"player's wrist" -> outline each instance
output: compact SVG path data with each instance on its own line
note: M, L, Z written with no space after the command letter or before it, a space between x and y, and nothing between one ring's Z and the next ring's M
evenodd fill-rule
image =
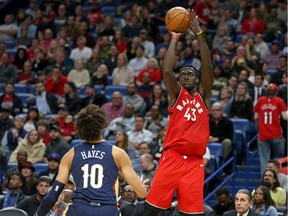
M203 34L203 31L201 30L197 32L195 32L196 36L199 36Z
M177 35L172 35L171 38L174 38L178 41L180 37Z

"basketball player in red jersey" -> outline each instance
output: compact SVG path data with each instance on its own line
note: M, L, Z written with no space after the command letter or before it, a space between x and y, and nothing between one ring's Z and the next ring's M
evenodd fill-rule
M199 43L201 59L201 77L195 68L191 66L184 66L180 69L179 82L175 78L173 71L175 60L175 54L177 42L182 33L171 32L172 38L166 55L163 64L163 77L170 97L169 108L170 119L167 130L167 134L164 143L164 152L159 161L159 166L155 174L150 190L146 199L144 216L156 216L160 210L166 209L170 207L174 191L176 191L180 215L190 215L197 216L203 215L203 210L204 163L203 156L206 151L206 147L209 137L209 118L210 96L214 78L213 79L212 65L210 57L209 50L195 13L192 9L189 16L190 27L195 34Z

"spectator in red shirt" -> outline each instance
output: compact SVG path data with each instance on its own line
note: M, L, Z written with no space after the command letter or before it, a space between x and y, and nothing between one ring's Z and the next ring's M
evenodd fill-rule
M39 120L37 124L37 130L40 136L40 137L45 145L46 145L51 142L51 139L49 133L49 125L47 121L45 120Z
M61 132L62 138L67 142L71 141L73 138L75 134L74 123L74 119L72 115L66 115L64 119L64 123L59 127Z
M197 1L194 7L193 8L193 9L198 16L198 21L203 24L207 25L209 18L210 13L210 9L208 4L207 2L209 1L205 0L201 0Z
M51 73L51 77L48 78L46 82L46 91L47 93L51 93L59 95L64 95L64 86L67 82L67 77L66 77L62 75L61 74L60 68L56 67L54 67Z
M266 95L259 98L254 108L255 117L258 121L258 128L259 132L258 141L259 154L260 158L261 173L265 173L266 165L269 160L274 158L277 159L284 157L285 154L284 149L284 143L282 139L282 131L280 123L280 117L287 121L287 108L282 98L276 97L278 89L277 84L272 83L267 86ZM270 156L271 150L273 155L271 159Z
M148 62L148 66L147 67L140 71L136 79L136 83L138 86L143 85L142 80L143 75L147 72L148 72L151 77L151 79L150 84L152 85L156 83L157 82L161 81L162 77L161 72L157 59L153 58L149 58Z
M101 12L99 2L98 4L97 0L92 0L90 3L91 7L90 5L90 10L86 15L90 25L91 26L95 27L96 25L100 23L101 19Z
M250 17L244 20L243 22L242 29L242 33L245 34L256 34L260 33L260 34L264 32L265 26L263 20L259 19L257 13L257 9L255 8L251 8L250 11Z

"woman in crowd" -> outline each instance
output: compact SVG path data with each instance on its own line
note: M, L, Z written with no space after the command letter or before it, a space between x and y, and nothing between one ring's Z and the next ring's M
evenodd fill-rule
M145 73L148 72L151 77L151 81L150 84L153 85L157 82L160 82L162 78L161 71L159 67L159 65L157 59L153 58L149 58L148 62L148 66L139 72L138 77L137 75L136 82L137 86L139 86L143 84L142 82L142 78Z
M271 197L269 190L266 186L260 186L256 188L256 189L253 196L253 203L252 210L262 216L279 216L275 207L275 203Z
M12 153L10 157L9 162L16 162L17 160L17 155L21 150L25 150L28 154L28 158L27 160L33 163L33 164L42 160L44 154L46 149L46 145L43 143L37 130L32 130L28 133L27 138L26 138L20 141L19 145L17 147Z
M217 102L220 102L222 106L224 111L223 115L226 117L230 116L231 105L232 103L233 90L229 87L224 87L221 89L220 96L220 100Z
M157 105L158 106L160 111L161 111L161 115L165 116L165 118L168 114L168 109L167 111L168 106L168 102L167 98L163 93L163 91L160 85L161 84L155 84L153 88L153 91L150 100L147 104L146 108L146 112L150 111L150 110L153 105Z
M33 162L28 161L24 161L19 168L21 174L25 177L26 181L25 185L22 190L24 195L29 196L33 195L37 193L37 187L38 181L36 177L34 175L35 169L32 163Z
M87 85L90 81L90 75L87 69L85 69L83 60L77 60L76 64L76 68L71 70L68 75L68 81L73 82L76 86L78 88Z
M134 71L132 67L128 65L128 59L126 55L122 53L118 55L117 60L117 66L113 71L112 75L113 81L113 85L129 86L128 85L128 84L134 82Z
M124 150L128 155L131 160L135 158L135 148L129 145L128 144L128 136L126 132L122 131L118 131L115 137L115 141L116 141L115 145L120 148Z
M106 86L108 81L108 67L104 64L100 64L96 71L93 75L92 78L92 82L94 85L98 85L102 87L102 89L105 89Z
M236 94L231 106L230 115L231 118L244 118L249 120L250 121L252 120L253 114L253 103L250 97L249 98L249 93L247 85L245 82L240 82L237 86Z
M33 107L28 110L28 111L26 123L24 125L24 129L28 132L32 130L35 130L36 128L37 123L39 119L39 112L37 108L35 107Z

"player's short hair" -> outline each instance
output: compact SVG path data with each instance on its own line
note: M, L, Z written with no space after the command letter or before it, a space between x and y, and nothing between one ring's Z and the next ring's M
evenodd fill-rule
M194 67L190 65L183 65L180 70L179 73L179 74L183 73L181 72L187 69L190 70L195 74L198 79L200 78L200 75L198 70Z
M81 110L78 114L78 116L76 122L76 134L81 138L87 141L88 142L97 140L101 138L101 136L103 129L107 126L107 122L106 115L105 111L98 106L97 106L93 104L89 104L89 105L82 109Z

